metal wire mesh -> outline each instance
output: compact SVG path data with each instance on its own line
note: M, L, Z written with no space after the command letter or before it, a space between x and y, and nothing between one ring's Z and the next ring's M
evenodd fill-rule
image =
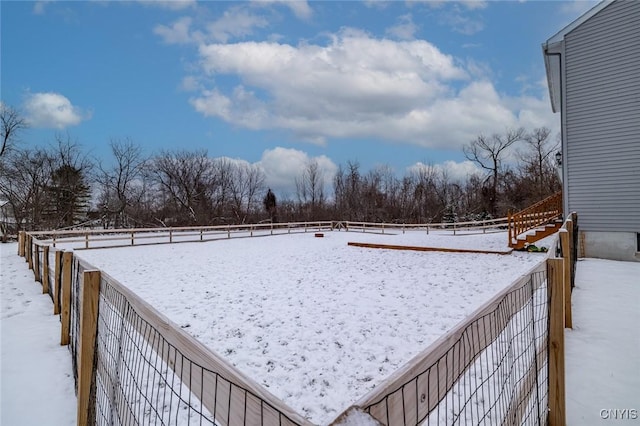
M76 391L78 386L78 354L79 346L80 324L80 318L81 310L80 301L81 295L80 290L82 283L84 269L81 265L78 259L75 256L71 265L71 284L70 325L70 342L68 346L72 356L72 362Z
M500 424L537 425L546 424L548 400L547 369L547 349L549 305L545 271L532 273L527 281L504 296L493 311L477 318L466 327L460 336L438 360L401 386L365 408L367 412L383 423L389 425L491 425Z
M55 284L55 250L48 250L48 271L47 275L48 287L48 293L52 301L55 302L54 297L55 299L55 294L54 290Z
M102 279L100 292L95 364L95 377L92 389L90 416L99 425L227 425L231 424L260 425L291 425L298 424L252 392L217 373L201 366L186 357L180 349L169 343L162 333L142 318L130 304L126 297L107 281Z

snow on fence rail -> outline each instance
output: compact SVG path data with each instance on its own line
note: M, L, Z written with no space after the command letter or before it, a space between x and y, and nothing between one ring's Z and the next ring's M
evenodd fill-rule
M18 254L24 257L54 303L54 313L61 313L61 344L69 345L78 392L78 424L209 424L224 425L247 424L281 425L310 424L307 420L165 317L109 275L74 257L72 252L53 247L51 233L22 233L19 237ZM345 413L360 409L384 425L451 424L545 424L564 425L564 326L571 326L570 297L576 262L577 216L573 212L564 224L546 260L497 295L369 393ZM353 230L359 226L368 231L383 232L393 226L374 226L361 222L318 222L310 226L299 224L266 225L267 235L316 227ZM346 414L335 420L339 425ZM78 234L86 238L86 230Z
M379 232L384 234L386 232L404 232L408 230L419 230L424 231L428 234L430 231L441 230L451 231L455 235L461 231L481 231L485 233L488 231L497 230L501 231L507 228L508 224L508 217L491 219L480 221L454 222L449 222L422 224L409 224L387 223L368 222L342 221L334 222L333 229L344 229L348 231L373 232Z
M27 234L38 239L36 243L41 246L50 245L55 248L62 244L64 248L84 249L185 242L208 241L241 237L246 237L329 230L339 230L382 233L389 232L405 232L409 230L420 230L428 233L435 230L451 231L454 235L461 231L470 231L483 232L506 229L507 217L481 221L420 224L377 223L373 222L335 221L273 223L163 228L150 228L83 230L40 231Z
M38 238L38 244L56 247L63 243L66 248L84 249L170 243L185 242L208 241L219 239L228 239L236 237L248 237L270 235L327 230L332 229L333 222L329 221L310 222L269 223L238 225L202 226L192 227L152 228L85 230L44 231L32 232L28 234Z

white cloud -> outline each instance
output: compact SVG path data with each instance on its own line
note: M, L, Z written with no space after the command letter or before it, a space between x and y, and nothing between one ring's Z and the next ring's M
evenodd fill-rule
M328 137L355 137L377 135L380 127L389 121L401 123L415 112L450 92L447 81L467 79L467 74L451 56L441 53L436 47L425 41L398 42L374 39L360 32L348 29L334 36L328 46L305 44L297 46L265 42L201 45L200 50L202 69L208 75L229 74L238 76L243 82L230 93L222 93L217 89L210 89L193 98L192 103L198 111L206 115L219 117L239 125L249 125L253 128L282 128L292 130L300 139L321 141ZM402 130L395 138L404 140L409 135ZM268 100L253 93L269 93Z
M77 125L82 121L90 118L90 113L85 113L79 108L72 105L69 99L60 94L51 92L39 93L29 94L25 100L24 107L27 119L32 127L40 127L62 129L71 126Z
M411 13L398 17L398 24L387 29L386 33L398 39L403 40L409 40L413 39L418 27L413 21Z
M196 0L138 0L138 2L151 7L157 7L170 10L183 10L189 8L195 7L197 3Z
M572 20L566 23L568 24L598 4L602 0L571 0L567 1L563 1L559 3L561 13L564 14Z
M193 92L198 90L202 88L201 84L196 76L185 76L179 86L181 90L189 92Z
M472 35L484 30L484 24L482 20L473 18L454 10L455 11L443 13L441 16L441 20L443 24L450 26L453 31L466 35Z
M163 38L164 42L170 44L185 44L193 41L192 37L189 32L190 26L192 21L190 17L182 17L169 26L161 25L157 25L154 27L153 32Z
M427 164L420 162L418 162L406 169L410 173L416 173L423 169L428 169L433 170L438 178L441 178L444 173L451 182L465 182L470 176L477 175L482 176L485 172L477 165L471 161L467 160L460 162L450 161L450 160L440 164Z
M296 192L295 183L295 179L299 178L310 161L316 161L318 165L319 170L324 178L325 188L325 194L330 190L333 177L338 169L335 163L331 159L324 155L313 157L302 151L294 149L279 147L264 151L261 160L256 164L261 167L265 174L265 184L273 190L276 194L280 194L284 197L295 197Z
M484 0L460 0L460 3L464 5L467 9L472 10L480 9L484 9L488 6L488 2Z
M274 42L201 43L199 49L201 75L189 77L189 87L196 90L190 100L194 108L203 115L217 118L241 127L258 130L268 129L285 130L300 141L323 144L332 139L372 138L433 148L457 150L481 133L488 134L501 131L508 127L553 127L554 117L546 99L546 89L540 86L513 97L498 93L490 80L493 72L487 66L470 60L462 61L444 53L426 40L398 41L375 38L359 30L345 28L338 33L327 35L329 42L325 44L304 43L293 45ZM231 75L240 82L233 89L214 85L217 76Z
M281 4L287 7L300 19L308 20L313 14L313 10L312 9L306 0L253 0L253 3L257 5L262 5Z
M432 8L436 9L440 9L447 5L454 5L455 8L459 5L463 5L465 7L470 10L483 9L488 6L488 2L485 0L406 0L408 5L417 4L425 4Z
M52 0L41 0L35 2L33 8L33 13L36 14L41 15L45 13L46 7L49 2L50 4Z
M207 25L208 34L210 35L212 40L225 43L232 38L245 37L252 34L255 28L264 28L268 26L268 22L264 17L253 14L243 7L232 7L224 12L223 16L211 23Z

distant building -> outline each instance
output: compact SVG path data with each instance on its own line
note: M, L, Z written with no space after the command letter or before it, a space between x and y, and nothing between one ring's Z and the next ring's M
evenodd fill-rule
M581 235L580 247L584 256L624 260L640 260L640 0L615 0L600 3L544 43L543 51L553 112L561 112L562 138L562 177L564 212L578 212Z

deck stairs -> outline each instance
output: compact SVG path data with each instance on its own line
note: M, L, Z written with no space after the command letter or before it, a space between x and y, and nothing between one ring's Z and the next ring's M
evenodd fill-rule
M562 225L562 193L559 192L517 213L508 215L509 246L515 250L524 250L530 245L558 231Z

